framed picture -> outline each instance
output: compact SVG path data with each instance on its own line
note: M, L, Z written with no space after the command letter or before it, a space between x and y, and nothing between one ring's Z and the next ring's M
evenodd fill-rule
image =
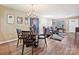
M23 17L17 17L17 24L23 24Z
M8 23L14 23L14 16L12 15L8 15Z
M28 24L28 19L29 18L25 17L25 24Z

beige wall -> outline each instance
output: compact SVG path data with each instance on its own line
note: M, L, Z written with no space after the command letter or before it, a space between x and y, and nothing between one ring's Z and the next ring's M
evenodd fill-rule
M1 28L2 22L1 24L3 16L4 12L3 13L4 9L5 8L0 7L0 41L3 41L3 35L1 29Z
M20 29L29 30L29 25L28 24L25 25L25 23L23 22L23 24L18 24L16 22L17 21L17 16L20 16L24 18L26 15L24 12L21 12L21 11L17 11L18 10L10 9L10 8L6 8L6 7L0 6L0 41L6 41L6 40L10 40L16 38L17 36L16 36L16 28L20 28ZM15 16L15 23L14 24L10 24L7 22L7 17L8 15L14 15ZM24 21L24 20L23 20Z

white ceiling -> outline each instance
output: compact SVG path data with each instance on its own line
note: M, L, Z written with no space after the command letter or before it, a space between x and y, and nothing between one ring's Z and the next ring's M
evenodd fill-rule
M37 12L41 15L47 17L59 18L69 16L76 16L77 15L78 17L79 13L79 4L42 4L38 5L40 4L35 4L34 7L35 10L37 7ZM25 4L3 4L3 6L15 9L20 10L26 12L27 12L28 7L31 7L31 5Z

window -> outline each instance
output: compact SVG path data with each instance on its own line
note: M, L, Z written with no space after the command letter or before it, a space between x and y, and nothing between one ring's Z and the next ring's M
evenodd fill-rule
M78 27L78 19L69 19L69 32L75 32L75 28Z

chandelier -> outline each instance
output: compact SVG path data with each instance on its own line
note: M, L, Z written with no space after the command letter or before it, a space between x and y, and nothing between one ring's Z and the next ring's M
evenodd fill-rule
M37 9L36 5L32 4L28 6L27 9L26 13L27 17L38 17L38 7Z

